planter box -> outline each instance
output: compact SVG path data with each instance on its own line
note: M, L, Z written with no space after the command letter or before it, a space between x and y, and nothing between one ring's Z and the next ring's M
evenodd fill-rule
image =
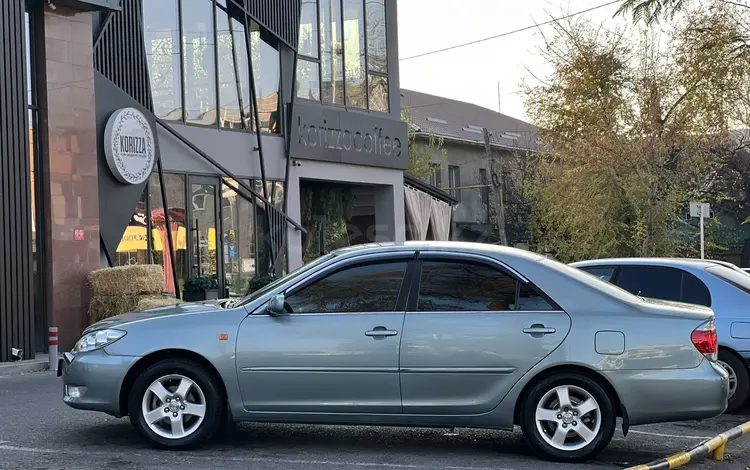
M216 300L219 298L217 289L198 292L194 292L182 291L182 300L186 302L197 302L209 300Z

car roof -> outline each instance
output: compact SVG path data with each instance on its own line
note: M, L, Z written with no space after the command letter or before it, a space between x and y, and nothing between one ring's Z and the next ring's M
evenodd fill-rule
M705 260L689 258L658 258L654 257L650 258L645 257L643 258L614 258L590 260L572 263L570 265L578 268L585 267L615 265L653 265L669 267L695 268L715 266L717 265L734 266L730 263L717 260Z
M386 242L362 244L338 249L332 252L337 255L352 255L375 254L385 252L417 250L415 251L444 251L459 252L497 256L535 261L546 258L544 256L530 251L509 247L482 243L449 241L406 241L404 242Z

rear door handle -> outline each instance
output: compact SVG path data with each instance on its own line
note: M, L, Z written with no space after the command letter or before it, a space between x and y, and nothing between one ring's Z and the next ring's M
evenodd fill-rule
M522 329L523 333L533 335L539 335L554 334L557 330L554 328L547 327L536 325L531 326L533 327Z
M399 333L394 330L390 330L382 326L374 327L372 330L364 332L366 336L378 338L383 337L395 336Z

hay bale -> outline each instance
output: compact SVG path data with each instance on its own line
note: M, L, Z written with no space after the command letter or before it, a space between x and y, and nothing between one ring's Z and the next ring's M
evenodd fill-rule
M173 297L163 296L142 296L139 301L137 306L137 310L145 310L163 307L171 306L183 303L182 301Z
M89 315L91 324L107 318L118 315L135 311L143 296L135 295L93 295L89 307Z
M165 278L162 265L131 265L97 270L89 273L89 282L95 296L132 296L160 294L165 288Z

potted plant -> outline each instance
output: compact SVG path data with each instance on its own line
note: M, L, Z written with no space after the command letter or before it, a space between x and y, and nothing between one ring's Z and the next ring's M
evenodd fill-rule
M219 298L218 293L218 282L215 276L196 276L189 279L184 283L183 290L183 300L187 302L195 302L209 300L215 300Z
M262 275L256 276L251 279L249 283L248 290L248 294L252 293L264 287L268 284L277 279L273 274L269 273Z

